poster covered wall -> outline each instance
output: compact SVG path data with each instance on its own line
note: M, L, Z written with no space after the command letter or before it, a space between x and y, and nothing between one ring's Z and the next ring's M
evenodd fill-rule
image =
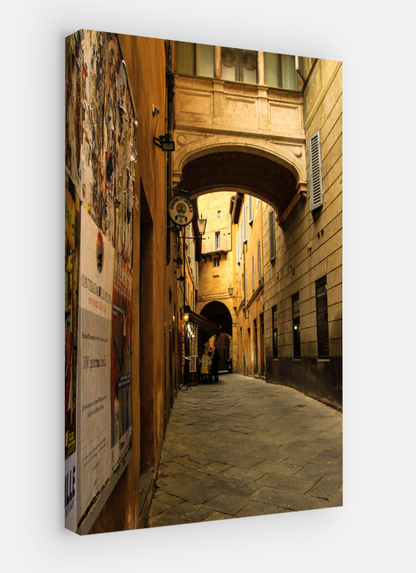
M78 375L78 479L78 513L81 518L111 475L111 367L112 305L114 249L88 214L84 207L81 211L81 230L80 293L79 301L80 313L80 341Z
M131 395L131 357L132 241L135 169L137 152L135 148L136 115L130 92L126 67L117 34L80 30L66 38L65 63L65 168L66 172L65 213L65 514L65 526L73 531L79 531L86 517L90 515L94 502L105 491L120 463L131 447L132 412Z
M75 186L68 174L66 174L65 185L65 526L73 530L76 526L76 399L77 344L78 324L78 286L79 264L80 218L80 203Z

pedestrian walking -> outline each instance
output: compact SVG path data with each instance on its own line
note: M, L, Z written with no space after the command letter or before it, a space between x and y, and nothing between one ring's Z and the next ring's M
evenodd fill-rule
M206 380L210 375L211 367L212 360L209 354L209 343L206 343L204 347L204 353L201 360L201 378L202 380Z
M215 382L218 382L218 373L219 367L220 355L218 350L215 346L213 352L211 369L214 379Z

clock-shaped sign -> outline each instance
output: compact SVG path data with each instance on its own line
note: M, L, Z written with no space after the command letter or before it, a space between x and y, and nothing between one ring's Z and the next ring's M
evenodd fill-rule
M177 225L181 226L185 226L189 224L193 219L195 211L193 202L185 196L181 195L175 195L170 202L168 207L170 219Z

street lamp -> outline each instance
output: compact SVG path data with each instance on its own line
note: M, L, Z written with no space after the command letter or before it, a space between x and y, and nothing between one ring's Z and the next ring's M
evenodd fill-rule
M205 233L207 221L207 219L203 219L202 217L197 220L199 235L201 236Z
M189 318L190 308L188 305L185 305L183 308L183 318L184 322L188 322Z
M242 299L241 297L233 296L233 287L231 286L229 287L228 288L229 295L231 298L235 298L241 301Z
M159 136L159 138L154 137L153 140L154 144L165 152L168 152L175 151L175 143L170 134L168 132L164 135Z

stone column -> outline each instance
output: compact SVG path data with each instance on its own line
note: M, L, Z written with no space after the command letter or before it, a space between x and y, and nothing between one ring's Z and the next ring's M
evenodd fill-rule
M263 85L265 84L265 80L264 59L264 52L257 52L258 60L258 85Z
M213 80L213 121L219 118L223 118L224 104L224 81L220 80Z
M221 78L221 47L219 46L215 46L215 51L214 70L214 74L215 78Z

